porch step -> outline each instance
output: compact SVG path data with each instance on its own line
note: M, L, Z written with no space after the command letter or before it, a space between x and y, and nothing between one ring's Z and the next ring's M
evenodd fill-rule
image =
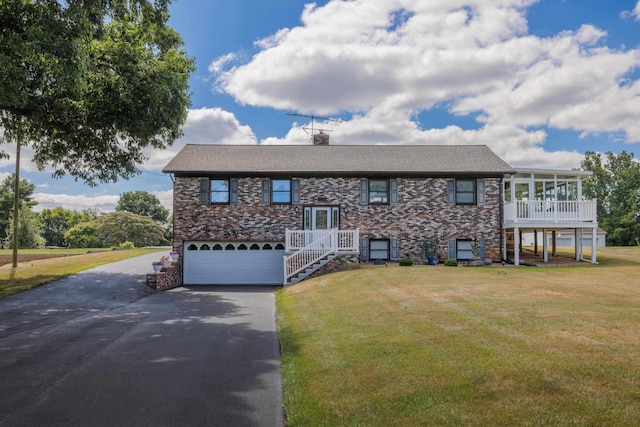
M330 253L322 259L312 265L303 271L294 276L289 280L289 284L293 284L298 283L306 278L325 265L334 259L339 255L335 253Z

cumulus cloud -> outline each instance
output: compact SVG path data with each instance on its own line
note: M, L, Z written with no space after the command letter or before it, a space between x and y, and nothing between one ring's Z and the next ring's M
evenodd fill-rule
M143 165L143 169L150 170L162 169L186 144L257 144L257 138L249 126L241 124L233 114L219 108L202 108L190 110L186 121L182 128L184 135L169 148L165 150L147 149L144 153L150 159Z
M622 11L620 15L622 19L633 19L637 22L640 22L640 2L639 0L635 7L632 11Z
M550 167L576 167L582 156L576 152L554 152L552 156L543 149L547 134L540 127L572 130L584 134L615 132L627 142L640 142L640 123L634 113L640 110L640 83L627 77L640 65L640 49L617 50L605 47L606 31L586 23L576 31L566 31L545 39L528 33L527 10L538 0L469 0L417 2L413 0L348 1L330 2L321 7L314 3L306 5L298 27L283 30L255 44L261 50L244 64L218 70L216 87L231 95L240 103L323 115L342 114L350 117L331 137L333 143L405 143L486 144L512 164L529 162ZM416 120L417 114L444 105L454 114L478 117L481 129L465 130L454 125L434 130ZM267 137L262 143L307 143L309 137L296 125L282 138ZM638 20L640 9L639 3L631 14Z
M114 211L120 195L95 195L97 196L83 195L55 194L40 192L35 192L33 196L38 203L34 208L34 211L41 211L44 209L52 209L61 206L66 209L73 210L96 209L102 212Z

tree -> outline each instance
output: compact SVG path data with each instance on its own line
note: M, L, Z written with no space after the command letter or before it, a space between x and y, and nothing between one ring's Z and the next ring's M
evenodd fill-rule
M70 228L65 232L64 237L66 244L71 248L98 248L103 247L103 243L96 233L96 220L89 220L91 221L82 222Z
M41 235L45 240L47 245L54 246L67 246L65 238L65 233L71 228L79 223L94 220L99 216L95 210L84 210L80 212L76 211L68 210L62 207L57 207L53 209L43 209L39 214L41 225Z
M633 153L621 152L618 156L609 151L604 159L601 154L588 151L580 166L585 170L592 171L593 175L584 180L583 193L586 197L597 198L598 202L598 223L607 233L607 240L612 245L620 245L624 246L640 244L640 164L634 158Z
M15 173L4 179L0 185L0 240L5 241L11 229L13 218L12 212L14 204L14 189ZM33 199L33 194L35 190L35 185L29 182L25 179L20 180L19 201L20 206L30 209L39 203Z
M40 170L51 165L57 178L67 173L92 185L138 174L137 166L145 159L142 150L146 147L164 149L181 135L180 127L186 118L189 105L188 77L194 68L193 59L186 55L180 35L167 25L169 0L3 0L0 4L0 124L4 130L0 142L13 141L31 146L34 152L34 162Z
M139 215L151 217L155 221L162 224L166 223L170 212L162 206L158 198L154 195L146 191L134 191L121 194L116 207L116 211L124 211Z
M19 216L20 214L17 241L19 248L30 249L40 248L44 246L45 240L40 235L40 222L37 214L31 211L29 207L25 205L20 207ZM8 248L13 248L13 227L9 227L5 241L5 246ZM13 210L9 220L13 223Z
M159 245L164 243L164 230L162 226L147 216L138 215L122 211L104 214L96 220L96 234L102 241L105 246L118 246L127 241L133 242L136 247L150 246Z

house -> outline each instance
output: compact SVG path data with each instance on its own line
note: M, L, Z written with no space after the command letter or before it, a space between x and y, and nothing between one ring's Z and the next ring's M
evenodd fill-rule
M384 263L407 257L426 264L430 254L440 260L453 259L461 261L498 260L508 256L506 226L512 234L535 224L521 222L520 204L529 199L521 192L521 175L485 146L383 145L331 145L323 144L301 145L186 145L163 170L174 178L174 247L182 251L183 284L290 284L309 276L334 270L351 263L366 262ZM548 197L542 208L555 207ZM517 205L514 211L506 209L510 202Z

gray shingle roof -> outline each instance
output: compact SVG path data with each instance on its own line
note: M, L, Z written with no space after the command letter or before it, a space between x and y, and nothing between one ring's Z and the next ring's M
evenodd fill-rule
M395 175L438 176L471 175L501 176L506 173L514 173L513 169L486 146L476 145L328 145L321 146L309 145L208 145L194 144L187 145L168 163L162 172L183 175L258 175L279 174L360 176L365 175Z

